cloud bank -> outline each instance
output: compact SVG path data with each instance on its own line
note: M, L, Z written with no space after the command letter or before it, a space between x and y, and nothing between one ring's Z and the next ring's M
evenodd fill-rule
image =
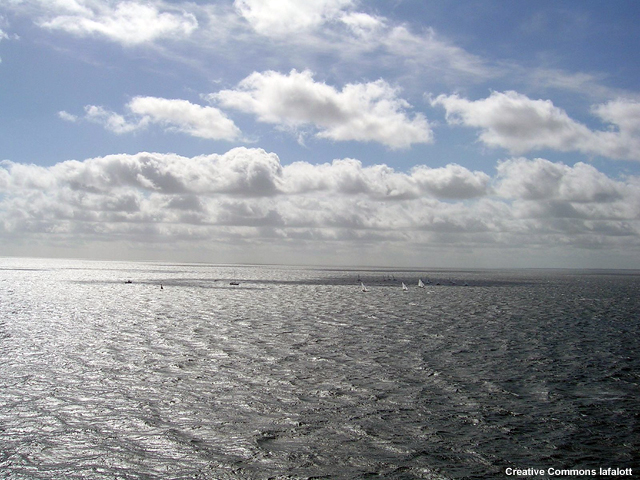
M105 38L128 46L142 44L162 39L177 39L187 37L198 27L197 19L193 14L183 11L166 10L162 11L159 6L159 2L140 3L131 1L126 1L113 4L109 2L92 2L76 0L70 0L65 2L53 2L48 7L56 13L50 14L48 19L39 20L39 25L45 29L62 31L80 37L95 36Z
M134 155L112 155L81 161L66 161L47 168L4 161L0 170L0 188L4 193L0 203L0 237L35 241L41 235L72 244L80 242L177 242L198 249L204 244L230 245L240 242L249 248L266 248L275 244L289 248L339 249L348 243L353 248L366 246L401 250L414 244L420 251L429 248L465 249L474 252L495 249L556 249L562 247L592 251L622 252L640 247L640 178L611 179L590 165L579 163L572 167L542 159L511 158L500 163L495 177L452 164L438 169L420 165L405 174L384 165L364 166L360 161L348 158L317 165L301 161L283 166L276 154L240 147L221 155L210 155L188 158L172 154L142 153Z

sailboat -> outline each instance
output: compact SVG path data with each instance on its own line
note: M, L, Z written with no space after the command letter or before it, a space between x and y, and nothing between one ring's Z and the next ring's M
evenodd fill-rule
M368 290L364 284L364 283L361 282L361 288L362 292L368 292Z
M425 285L421 279L419 279L418 282L418 287L421 288L425 288Z
M405 293L406 292L408 291L408 287L406 286L404 282L402 282L402 289Z

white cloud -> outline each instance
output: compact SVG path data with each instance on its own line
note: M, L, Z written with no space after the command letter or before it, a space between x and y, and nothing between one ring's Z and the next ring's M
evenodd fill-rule
M258 149L235 148L223 155L213 155L188 158L172 154L140 153L136 155L113 155L87 160L83 162L69 161L60 163L50 169L49 173L58 184L64 184L76 190L107 193L114 189L126 188L161 193L166 195L183 194L213 195L218 194L242 195L252 197L258 195L272 195L279 191L278 183L281 167L278 157Z
M76 122L78 119L78 117L65 111L61 111L57 113L59 117L60 118L66 121L72 122Z
M353 0L319 0L302 2L295 0L281 0L277 1L261 0L235 0L234 5L240 15L244 17L255 30L262 35L278 37L311 30L340 16L344 9L353 5Z
M490 178L486 173L477 171L473 172L459 165L454 164L450 164L445 167L437 168L431 168L424 166L415 167L412 171L412 177L422 189L437 198L452 199L461 199L479 197L485 196L490 190Z
M192 14L182 11L163 11L153 3L141 3L130 1L118 2L114 4L105 2L73 1L69 0L52 5L54 12L50 17L39 22L40 26L47 29L64 31L80 37L95 36L101 36L125 45L133 45L151 42L164 38L183 38L189 36L198 26L197 18Z
M498 189L499 193L506 198L513 198L525 200L543 201L556 200L578 203L608 203L627 197L626 193L631 187L608 177L593 166L580 162L571 167L561 163L554 163L544 159L529 160L524 158L516 158L499 163L497 168L500 185Z
M131 112L144 118L148 118L150 122L161 124L192 136L201 138L233 140L240 137L240 131L236 125L217 108L193 104L185 100L173 99L166 99L154 97L135 97L127 106Z
M386 21L384 18L374 16L360 12L349 12L340 16L339 21L348 27L357 37L375 42L378 40L372 35L379 35L386 26Z
M457 165L434 169L424 166L416 167L408 174L398 172L386 165L376 165L365 168L360 161L353 159L340 159L329 163L314 165L304 162L296 162L285 167L283 171L283 187L286 193L325 192L341 195L354 195L363 194L373 199L382 200L398 201L421 198L433 198L456 199L486 196L489 188L489 177L482 172L472 172Z
M619 127L619 131L594 131L570 118L565 111L557 107L549 100L532 100L526 96L513 91L495 92L485 99L473 101L454 95L441 95L431 101L432 105L439 105L445 108L447 121L451 124L458 124L482 129L479 138L486 146L505 148L516 154L543 149L553 149L561 151L576 151L591 155L598 155L618 159L640 160L640 102L619 100L594 107L593 112L604 120Z
M636 134L640 132L640 102L629 100L620 99L599 105L594 107L594 112L604 120L619 127L622 132L630 134Z
M551 248L554 242L574 247L596 250L617 249L626 244L629 251L621 253L628 258L640 245L640 189L637 177L631 177L623 181L611 179L588 164L578 163L572 167L542 159L530 160L519 158L498 164L498 183L496 190L504 198L511 201L510 215L512 224L531 237L528 244L546 245Z
M241 132L234 122L218 109L213 107L194 104L186 100L139 96L132 99L126 106L129 114L125 116L112 112L100 106L86 106L84 119L102 125L108 130L118 134L124 134L143 129L152 124L162 125L166 130L183 133L195 137L216 140L238 140L241 136ZM69 121L76 121L77 117L66 112L59 112L60 118Z
M440 95L432 101L432 105L442 105L446 110L447 119L449 123L481 128L480 140L488 146L506 148L515 153L523 153L534 149L551 148L565 151L574 149L591 136L588 128L571 120L566 112L554 106L551 101L533 100L517 92L509 91L504 93L494 92L486 99L471 101L455 95L448 96Z
M256 115L259 121L272 123L291 129L307 126L318 128L317 136L338 141L376 141L393 148L406 148L415 143L428 143L432 141L432 132L425 117L418 113L410 119L405 112L411 105L397 96L398 91L383 80L368 83L348 84L340 91L326 84L314 81L311 71L298 72L294 69L287 76L273 71L261 73L255 72L240 82L236 90L223 90L208 97L228 108L233 108Z
M404 174L384 165L363 166L357 159L343 159L319 165L301 162L283 166L276 155L260 149L235 148L224 154L189 158L171 154L112 155L80 161L66 161L47 168L4 161L0 169L0 186L5 194L0 200L0 236L36 240L45 235L50 241L83 242L137 241L179 244L188 250L208 244L233 246L241 242L246 249L272 251L275 240L293 255L301 247L304 251L345 249L352 253L363 246L374 250L399 252L409 249L465 249L478 252L499 251L497 259L506 252L541 249L571 255L584 248L635 256L640 250L640 179L634 177L616 181L586 163L569 166L540 159L516 158L499 163L496 178L455 165L439 168L417 167Z
M423 198L463 199L486 196L490 190L490 177L482 172L472 172L458 165L449 165L442 168L416 167L409 173L398 172L385 165L365 166L358 160L348 158L317 165L306 162L296 162L283 167L277 155L262 150L237 147L222 155L208 155L189 158L173 154L141 153L134 155L112 155L82 161L67 161L48 168L5 162L9 169L0 171L6 174L7 188L40 189L54 185L65 185L75 190L107 193L115 189L130 188L169 195L182 194L211 196L221 194L229 194L247 197L264 196L289 196L315 194L333 196L363 196L374 200L399 201Z
M330 54L332 63L344 69L357 66L358 73L382 64L391 69L410 68L416 73L432 72L441 80L457 83L463 74L468 80L484 79L497 75L497 70L480 57L465 50L430 28L417 32L408 25L365 11L362 2L351 0L316 0L308 2L292 0L236 0L232 6L223 2L212 4L197 2L91 0L24 0L9 7L32 18L40 27L85 38L91 37L104 38L128 46L147 44L164 39L189 41L192 48L202 48L201 52L216 49L222 54L236 57L249 46L272 60L285 60L289 67L292 55L301 60L303 65L317 65L317 53ZM183 51L171 53L168 48L161 52L173 58L185 57ZM368 57L371 52L377 53L374 57Z
M437 34L433 28L426 28L424 32L416 33L407 24L400 24L384 17L357 10L358 2L351 0L318 0L306 2L291 0L270 1L266 0L235 0L236 11L249 23L255 32L290 47L294 45L302 46L310 51L323 50L339 55L351 62L357 58L362 63L364 53L378 51L377 60L390 64L402 62L404 67L411 66L419 70L434 71L443 79L458 81L461 74L471 79L491 77L497 69L489 67L483 59L464 50Z
M603 155L623 159L640 160L640 101L619 99L593 107L593 112L603 120L616 127L612 131L600 132L595 132L591 144L594 151Z
M140 119L136 122L130 121L121 115L109 111L100 106L94 106L90 105L85 107L85 118L89 121L103 125L108 130L114 133L119 134L129 133L144 128L148 123L147 119ZM71 117L67 114L60 112L59 116L65 120L71 120Z

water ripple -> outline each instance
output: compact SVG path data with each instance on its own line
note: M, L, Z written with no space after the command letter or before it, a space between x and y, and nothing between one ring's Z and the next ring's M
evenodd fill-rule
M586 467L631 467L638 454L637 424L639 368L637 275L554 272L476 272L351 271L229 266L204 266L0 259L0 468L9 478L130 479L191 478L229 479L312 478L495 478L508 466ZM433 280L424 290L415 286L419 276ZM360 280L370 288L368 293L360 292ZM410 284L409 292L403 293L399 282Z

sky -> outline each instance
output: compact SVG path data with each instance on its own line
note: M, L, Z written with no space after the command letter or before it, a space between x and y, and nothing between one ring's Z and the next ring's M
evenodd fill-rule
M640 10L637 0L609 2L585 0L515 2L480 0L220 0L0 0L0 256L30 256L180 262L463 268L640 268Z

